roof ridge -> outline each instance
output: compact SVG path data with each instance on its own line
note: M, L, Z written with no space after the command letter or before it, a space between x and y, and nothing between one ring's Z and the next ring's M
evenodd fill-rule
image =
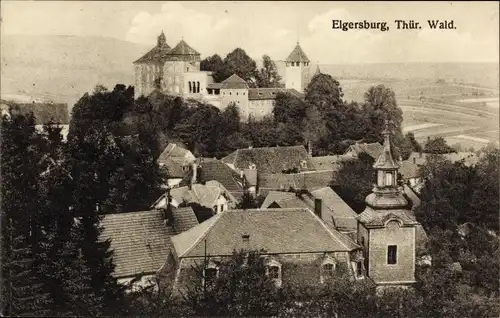
M328 227L319 216L314 213L311 209L307 209L311 215L312 214L315 217L317 221L321 223L321 224L327 232L331 237L339 242L343 246L347 249L349 250L349 247L342 241L337 237L336 237L332 231L332 229L328 228ZM338 233L340 233L341 232L334 230Z
M184 255L186 255L194 249L198 243L202 241L207 235L215 225L227 211L222 211L220 212L211 217L217 219L214 219L212 224L200 235L188 249L187 248L183 254L178 256L181 257Z

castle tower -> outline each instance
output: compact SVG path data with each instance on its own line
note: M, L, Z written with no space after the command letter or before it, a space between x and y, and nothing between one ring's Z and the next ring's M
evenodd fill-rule
M300 46L299 41L286 60L285 85L286 89L295 89L300 92L303 93L309 82L309 65L310 61Z
M372 278L378 286L402 286L415 283L416 237L416 228L419 224L414 218L408 208L408 202L399 190L397 179L399 166L394 160L391 153L389 124L386 120L384 134L384 147L383 151L373 166L376 174L376 184L372 193L368 195L365 201L367 206L363 212L358 215L358 242L363 248L365 261L364 265L367 275Z

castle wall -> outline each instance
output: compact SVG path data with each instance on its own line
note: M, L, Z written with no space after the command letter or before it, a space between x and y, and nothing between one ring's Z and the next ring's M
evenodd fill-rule
M234 102L238 109L240 113L240 117L242 121L246 121L249 115L248 108L248 89L221 89L221 111L223 111L230 103Z
M306 62L287 62L285 74L285 87L288 89L295 89L300 92L303 93L309 82L309 66L307 66ZM297 66L297 63L300 63L300 66Z
M213 82L212 77L206 72L197 72L191 71L183 74L184 83L183 84L183 91L185 97L192 97L194 98L203 96L208 94L206 88L209 83ZM196 91L199 85L199 92ZM189 89L191 85L191 90Z
M416 281L414 275L415 269L415 227L400 227L396 221L390 221L385 228L369 230L369 276L377 283L387 283L410 282ZM388 245L397 245L397 264L388 264L387 259Z
M136 64L134 68L135 78L134 97L137 98L141 96L148 96L155 88L155 80L161 78L162 70L161 66L152 64Z
M249 100L248 104L248 108L249 116L250 116L255 119L260 119L263 117L271 114L273 110L275 104L275 100L273 99L267 99L263 100Z

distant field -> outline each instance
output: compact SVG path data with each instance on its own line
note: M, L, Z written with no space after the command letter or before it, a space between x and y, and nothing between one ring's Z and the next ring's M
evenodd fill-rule
M437 83L432 81L414 80L383 80L378 82L371 80L345 80L339 79L344 95L344 99L348 101L352 100L360 102L364 101L364 93L372 86L382 84L394 91L399 105L403 111L403 132L412 131L419 142L425 142L428 137L442 136L447 140L448 144L453 145L459 144L462 148L479 148L490 142L498 142L499 138L498 130L499 126L499 94L498 89L453 83Z

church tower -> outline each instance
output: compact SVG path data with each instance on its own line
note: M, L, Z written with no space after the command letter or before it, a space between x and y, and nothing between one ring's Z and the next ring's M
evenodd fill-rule
M383 151L373 166L376 174L376 184L372 193L367 196L365 201L367 206L363 212L358 215L358 242L363 248L365 261L364 265L367 275L379 286L402 286L415 283L416 239L416 229L419 224L414 218L408 208L408 202L400 191L397 180L399 166L394 160L391 153L390 134L388 122L386 120L384 132L384 146Z
M303 94L305 89L309 83L310 78L309 69L309 65L310 61L300 46L298 41L297 44L286 60L285 85L286 89L295 89Z

